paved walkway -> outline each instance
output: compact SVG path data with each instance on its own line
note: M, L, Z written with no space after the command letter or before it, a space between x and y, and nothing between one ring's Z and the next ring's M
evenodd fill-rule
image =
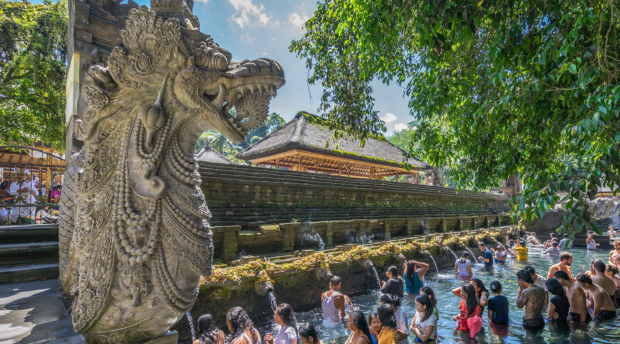
M86 342L83 336L73 332L71 319L62 300L57 279L52 280L0 285L0 344L27 343L66 344L85 344Z

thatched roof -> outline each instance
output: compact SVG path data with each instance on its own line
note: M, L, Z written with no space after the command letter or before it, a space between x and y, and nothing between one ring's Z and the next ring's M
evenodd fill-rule
M227 158L210 147L205 147L199 151L196 155L196 160L205 162L225 164L237 164Z
M360 140L350 137L333 141L334 130L330 130L326 121L317 116L304 112L299 112L293 120L261 140L239 153L237 157L244 160L252 160L270 156L292 150L301 150L357 160L402 167L405 152L382 137L367 139L364 147L360 146ZM417 159L409 159L404 162L411 164L412 169L419 170L432 168L430 165Z

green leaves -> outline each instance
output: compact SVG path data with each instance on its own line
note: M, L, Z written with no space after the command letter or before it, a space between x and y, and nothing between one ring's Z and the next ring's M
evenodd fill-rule
M66 66L67 5L65 1L54 2L47 0L38 5L26 2L0 0L0 75L0 122L12 124L5 125L0 133L0 144L17 143L29 144L34 141L41 141L63 151L65 142L65 92Z
M620 161L619 155L620 132L618 124L620 89L620 39L619 12L620 0L580 2L527 2L512 0L500 2L454 0L393 2L376 1L321 0L303 38L291 43L290 50L310 61L310 83L320 82L324 89L319 111L339 126L361 138L385 130L373 108L374 102L370 81L376 78L385 83L396 82L403 86L417 130L410 138L409 151L435 166L450 168L450 177L459 187L483 190L500 185L501 181L519 172L527 189L513 201L515 214L522 217L541 216L563 198L572 215L565 220L572 229L596 225L584 202L604 186L618 189ZM601 175L598 179L589 178L593 174Z

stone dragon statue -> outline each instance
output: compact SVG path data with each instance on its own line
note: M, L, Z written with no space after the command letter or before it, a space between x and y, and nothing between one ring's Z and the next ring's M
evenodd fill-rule
M193 306L197 296L200 276L210 276L213 254L212 233L209 226L210 213L200 187L201 182L193 152L198 138L206 129L217 129L235 143L243 143L246 133L262 124L267 116L269 101L285 83L283 69L276 61L264 58L234 62L230 53L198 30L198 21L183 0L152 0L151 9L145 6L131 10L121 35L123 44L115 47L108 60L108 67L92 66L82 81L81 96L88 104L77 126L76 136L85 143L82 149L71 157L60 203L60 284L72 300L71 313L75 332L84 333L89 343L144 343L163 335ZM235 106L236 118L228 112Z

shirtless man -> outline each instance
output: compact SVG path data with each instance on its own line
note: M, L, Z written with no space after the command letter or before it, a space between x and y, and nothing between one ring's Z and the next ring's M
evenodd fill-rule
M602 288L608 293L611 298L613 303L615 304L615 284L614 280L605 275L606 265L600 260L595 260L592 265L594 275L592 278L592 282Z
M570 304L570 310L569 315L572 321L578 323L584 323L592 319L586 308L586 296L584 290L579 286L574 284L569 275L564 271L557 271L553 277L565 288L566 294Z
M337 276L333 276L330 281L330 289L321 295L321 300L323 315L323 325L327 327L336 327L341 325L342 321L345 317L345 304L346 300L344 295L339 292L341 285L341 279Z
M521 309L525 306L525 310L523 320L523 328L531 332L535 333L544 328L545 322L542 313L541 313L545 305L545 293L544 289L533 283L535 283L530 273L527 270L523 269L516 273L518 284L522 291L516 301L517 307Z
M609 263L611 264L615 264L613 261L613 256L617 254L620 254L620 240L615 240L613 243L614 250L610 251L609 254Z
M610 239L615 239L617 237L617 233L613 228L611 224L610 226L609 224L607 233L610 237Z
M559 271L564 271L568 275L570 280L574 282L575 281L572 277L571 269L571 265L573 261L573 255L567 251L561 253L559 257L560 263L553 265L548 272L547 279L554 277L555 273Z
M593 315L606 320L611 319L616 317L616 309L608 293L601 287L593 283L592 279L585 274L579 274L577 277L577 282L581 288L585 291L588 299L586 304L588 309L593 308Z

